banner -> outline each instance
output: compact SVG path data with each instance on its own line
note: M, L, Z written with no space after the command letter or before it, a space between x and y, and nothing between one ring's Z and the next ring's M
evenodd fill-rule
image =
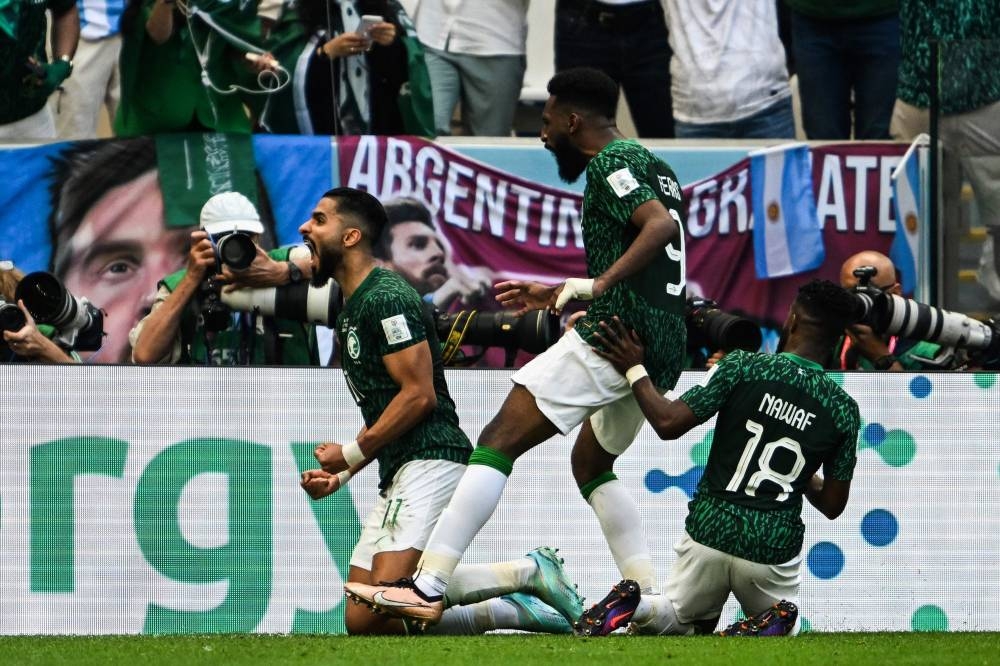
M425 210L435 238L419 240L412 226L398 244L409 254L395 263L411 282L428 281L422 289L442 309L496 310L491 284L504 278L529 278L551 283L586 273L580 225L581 195L499 170L439 144L409 137L347 137L340 139L336 157L329 137L252 136L253 156L212 134L197 143L206 163L202 181L207 192L227 181L249 190L255 179L262 218L276 246L299 242L298 229L323 191L340 184L366 189L388 204L401 197L412 198ZM185 191L198 180L185 159L164 157L153 138L58 143L0 150L0 172L5 173L5 187L0 190L0 259L10 259L24 272L52 270L75 293L105 310L105 346L88 362L128 362L128 332L150 307L159 279L185 266L189 232L197 227L196 204L187 199L187 212L169 217L180 200L171 182ZM814 276L837 280L841 262L853 253L870 248L887 254L895 229L888 178L905 146L865 143L820 146L812 150L812 177L827 259L817 270L787 278L758 281L753 270L752 214L748 159L683 188L688 201L687 269L690 293L716 299L724 310L747 315L773 330L781 323L799 285ZM518 151L540 161L553 159L540 145L534 151Z
M0 634L105 634L235 632L343 632L343 584L361 523L378 499L375 464L365 469L343 490L315 503L299 487L300 472L315 467L312 450L317 441L351 441L362 421L340 370L311 368L44 367L0 365L2 385L32 389L10 393L0 435ZM1000 630L1000 515L993 508L1000 478L1000 447L994 435L1000 425L1000 388L994 374L849 373L835 376L858 402L863 424L850 500L842 516L831 522L806 503L801 514L806 525L799 600L808 628L818 631ZM592 511L580 494L568 465L576 431L557 437L519 458L497 511L473 542L463 561L477 564L514 559L543 544L559 548L569 574L591 604L621 578ZM646 424L615 470L636 501L658 577L667 578L692 494L708 459L714 420L675 441L662 442ZM510 371L446 371L462 427L475 439L510 389ZM685 371L676 388L683 392L705 374ZM730 599L719 624L735 620L737 605Z

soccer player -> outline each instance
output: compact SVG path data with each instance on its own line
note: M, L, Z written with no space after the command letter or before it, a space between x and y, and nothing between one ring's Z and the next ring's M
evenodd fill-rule
M618 91L614 82L598 70L583 68L559 72L548 83L549 96L542 115L541 141L554 153L561 177L571 182L587 171L582 222L589 278L570 278L555 287L517 280L499 283L497 299L504 305L527 309L549 308L559 312L570 299L592 300L585 315L553 346L513 375L514 385L496 417L484 428L467 470L424 551L416 580L392 585L345 585L346 592L355 599L399 615L434 624L440 617L449 580L467 547L495 510L517 457L558 433L565 434L582 425L572 453L572 470L582 493L595 512L622 576L638 580L645 591L654 591L656 578L635 501L611 470L614 462L630 445L644 420L627 383L608 362L588 350L600 323L616 313L639 332L648 349L648 370L653 384L665 391L673 387L680 373L685 354L685 280L681 190L672 170L636 142L624 140L614 121Z
M472 445L460 429L454 404L448 392L434 327L415 290L398 274L378 266L371 247L386 226L386 213L378 200L363 191L338 187L325 193L299 231L311 252L312 281L318 287L333 277L341 287L344 303L336 324L346 382L361 410L366 428L349 444L328 443L317 446L316 457L327 470L308 470L302 477L302 487L316 500L336 491L372 459L379 460L380 494L351 557L348 581L369 583L411 576L427 538L465 469ZM518 560L500 564L463 567L460 586L449 597L449 621L441 629L450 633L473 633L487 629L503 628L555 632L571 632L568 621L583 611L581 601L553 549L541 548ZM363 606L349 605L344 616L348 632L354 634L404 633L400 620L372 614Z
M837 285L827 281L812 281L800 289L783 327L781 352L775 355L734 351L722 358L698 384L673 401L662 397L643 373L643 349L637 335L617 320L594 337L603 348L594 350L628 377L642 411L661 439L676 439L718 412L709 458L686 518L686 533L675 547L677 559L662 595L646 597L634 581L623 580L598 604L586 611L574 627L579 635L604 635L630 622L637 633L685 635L713 631L731 591L749 619L726 628L723 635L787 635L798 631L796 598L798 593L804 527L801 517L803 496L831 521L846 507L856 456L859 416L858 404L824 372L820 364L842 331L854 320L854 297Z

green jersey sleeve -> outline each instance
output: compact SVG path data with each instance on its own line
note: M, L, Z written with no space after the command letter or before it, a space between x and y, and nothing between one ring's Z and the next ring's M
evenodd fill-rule
M741 379L741 365L740 356L744 353L737 350L726 355L708 371L699 383L686 391L680 398L692 411L700 423L704 423L720 410Z
M860 428L860 416L856 403L852 403L852 408L843 416L844 422L844 436L843 443L823 466L824 477L842 481L850 481L853 477L853 473L856 465L857 451L857 445Z

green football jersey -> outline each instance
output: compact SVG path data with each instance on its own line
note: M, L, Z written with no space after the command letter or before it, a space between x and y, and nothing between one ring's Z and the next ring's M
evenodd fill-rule
M377 457L379 464L380 488L387 487L400 467L411 460L440 459L466 464L471 452L471 443L459 426L457 414L445 381L443 364L433 322L416 291L400 275L382 268L375 268L345 303L336 323L344 375L349 388L362 413L365 425L371 428L400 389L386 369L383 357L427 340L433 357L437 406L430 415L397 440L382 448Z
M681 397L701 423L718 413L708 462L690 506L685 529L699 543L751 561L774 564L790 561L801 552L804 528L801 518L802 498L813 475L822 465L824 478L848 481L853 477L860 419L857 403L815 363L789 353L773 355L735 351L725 356L700 382Z
M615 140L590 160L588 167L581 222L589 277L596 277L602 274L624 254L640 232L630 221L634 211L645 202L656 199L662 202L680 229L680 237L666 246L661 254L635 274L613 286L605 293L588 304L587 314L577 322L576 329L587 342L600 330L599 323L617 315L629 327L637 331L646 346L645 364L654 384L665 389L673 387L685 362L686 334L684 319L686 282L683 217L685 213L680 186L671 168L635 141Z

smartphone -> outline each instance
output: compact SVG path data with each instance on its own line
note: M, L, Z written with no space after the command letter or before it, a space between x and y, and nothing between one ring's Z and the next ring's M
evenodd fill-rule
M362 15L360 21L357 31L356 33L370 42L371 40L371 31L374 26L383 22L384 22L384 17L377 15Z

